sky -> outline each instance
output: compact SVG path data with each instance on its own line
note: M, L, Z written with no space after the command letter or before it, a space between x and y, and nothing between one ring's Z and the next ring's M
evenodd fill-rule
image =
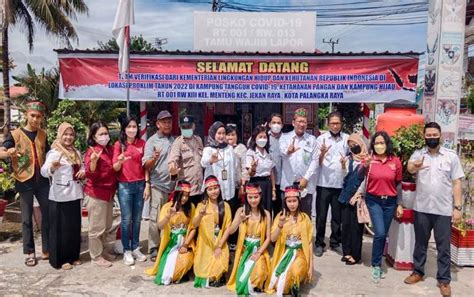
M316 36L316 48L324 52L331 50L330 46L323 43L323 39L340 39L335 47L335 51L346 52L369 52L380 51L401 52L410 51L421 52L425 50L427 23L395 26L321 25L327 23L327 19L317 17ZM193 11L211 11L211 0L135 0L135 25L131 29L132 35L143 35L149 42L154 42L155 38L167 38L168 42L163 48L167 50L193 50ZM54 37L48 36L41 30L37 28L33 52L29 52L25 35L15 27L10 34L10 52L16 66L11 74L18 75L26 71L26 64L30 63L36 69L56 67L57 63L57 56L53 49L63 48L64 44L59 43ZM106 41L112 37L111 31L117 6L119 0L86 0L89 10L88 16L79 16L74 23L79 37L79 43L73 44L74 48L80 49L93 48L97 46L97 40ZM284 6L303 10L311 5L321 5L322 10L327 9L328 5L345 3L340 8L351 9L350 3L361 2L371 2L370 5L398 5L422 0L315 0L258 0L221 0L222 2L253 5L257 3L263 6L278 8ZM384 16L377 17L377 21L390 21L398 16ZM426 13L420 13L420 19L426 18ZM221 11L234 11L224 7Z

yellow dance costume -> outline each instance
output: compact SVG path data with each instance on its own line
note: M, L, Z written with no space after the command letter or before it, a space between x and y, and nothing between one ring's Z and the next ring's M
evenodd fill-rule
M290 290L294 285L298 289L301 283L307 280L311 254L310 246L312 238L313 229L310 218L304 213L300 212L296 221L289 219L285 222L278 238L275 244L275 248L272 260L272 272L268 288L267 293L275 293L280 296L284 294L288 294ZM272 232L278 227L279 219L282 214L281 211L274 220L272 228Z
M264 220L256 221L248 219L239 226L239 233L233 269L227 286L229 290L231 290L237 293L237 295L248 295L254 293L254 288L259 288L263 290L269 275L270 269L270 258L266 249L256 262L249 259L258 249L264 243L266 235L268 217L265 216Z
M196 287L209 287L209 282L211 281L218 280L227 272L229 264L229 251L227 243L226 241L222 247L222 251L219 257L214 257L214 251L225 230L230 226L231 220L231 210L229 205L225 202L224 203L225 210L221 229L219 226L218 221L218 210L210 202L207 206L206 213L202 218L198 228L198 233L194 264L194 272L195 276L194 285ZM201 210L205 206L200 202L197 207L195 216L198 216Z
M195 208L192 204L191 215L188 219L182 210L174 214L161 232L161 239L159 249L155 263L153 267L146 270L146 274L151 275L156 275L154 282L159 285L168 285L172 282L177 282L193 267L193 258L194 240L188 245L188 252L183 254L179 253L179 249L185 241L187 236L191 230L191 220L195 212ZM163 205L160 212L160 218L166 217L173 203L172 201Z

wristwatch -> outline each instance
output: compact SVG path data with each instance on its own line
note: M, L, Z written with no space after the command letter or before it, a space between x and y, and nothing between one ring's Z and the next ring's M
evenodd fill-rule
M462 211L462 205L454 205L454 209L460 211Z

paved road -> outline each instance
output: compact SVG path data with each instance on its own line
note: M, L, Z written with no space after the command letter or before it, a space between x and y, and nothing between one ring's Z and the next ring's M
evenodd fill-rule
M40 261L38 266L31 268L25 266L20 243L0 242L0 296L60 296L126 296L205 295L232 295L225 287L208 289L194 289L191 282L165 287L155 285L150 277L146 276L143 272L146 267L151 266L150 262L140 263L133 267L125 266L120 259L115 261L113 267L106 269L97 268L90 263L87 251L87 241L83 245L83 253L80 257L85 263L69 271L56 270L50 267L47 261ZM371 241L370 237L365 237L363 249L363 264L351 266L347 266L340 262L340 256L331 251L327 251L321 258L315 257L315 278L312 283L303 287L303 294L315 296L337 296L341 295L370 296L439 296L434 277L436 273L436 257L434 249L430 248L427 266L427 278L421 283L411 286L403 284L403 280L409 273L405 271L397 271L388 267L386 279L377 284L373 284L370 279L370 261ZM452 265L452 274L453 280L452 287L454 296L474 296L474 268L459 268ZM143 230L147 230L147 224L143 223ZM146 239L146 235L143 231L142 239Z

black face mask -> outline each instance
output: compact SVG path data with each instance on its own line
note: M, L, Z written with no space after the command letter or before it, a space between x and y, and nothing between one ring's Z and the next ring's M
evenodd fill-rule
M332 137L335 138L340 137L340 132L334 133L331 131L329 131Z
M354 146L350 148L350 150L353 154L357 155L361 153L361 146L357 144L357 145Z
M425 138L425 143L429 148L433 149L437 147L440 143L440 138Z

